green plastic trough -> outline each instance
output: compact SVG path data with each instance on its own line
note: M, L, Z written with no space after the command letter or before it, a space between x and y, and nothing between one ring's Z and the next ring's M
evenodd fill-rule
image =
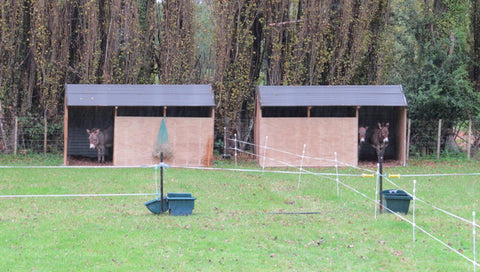
M163 211L162 208L162 200L160 199L156 199L146 202L145 205L152 213L157 214L164 212L168 210L168 203L166 198L163 198Z
M411 196L404 191L400 190L389 189L391 190L386 190L382 191L383 205L387 208L386 212L391 212L402 213L407 214L409 209L410 200L412 200L412 196Z
M194 208L194 201L197 199L194 197L189 193L168 193L166 198L168 202L169 210L170 215L176 216L180 216L191 215Z
M169 210L169 214L175 216L182 216L191 215L194 208L194 201L197 199L189 193L169 193L163 197L163 210L162 207L162 202L160 198L149 201L143 204L147 207L150 212L155 214L159 214Z

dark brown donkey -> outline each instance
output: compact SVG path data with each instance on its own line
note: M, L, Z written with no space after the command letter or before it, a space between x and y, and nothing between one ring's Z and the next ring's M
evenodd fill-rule
M389 135L389 124L388 122L383 124L379 123L377 125L379 126L374 128L373 132L370 137L370 144L375 148L379 161L382 160L383 162L383 158L385 150L388 145L389 141L388 137Z
M104 163L105 162L105 158L106 148L108 147L112 147L113 137L113 129L111 126L104 130L99 129L95 129L95 128L91 130L87 129L86 131L89 135L90 149L97 149L98 162Z

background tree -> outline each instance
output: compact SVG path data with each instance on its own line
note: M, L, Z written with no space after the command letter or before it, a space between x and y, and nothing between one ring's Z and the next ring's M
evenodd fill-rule
M179 84L192 83L194 78L195 58L194 31L194 4L193 0L164 0L162 7L161 36L160 59L161 83L166 84Z
M468 13L469 8L468 1L444 0L430 0L422 2L417 2L415 6L408 1L404 3L400 1L396 3L395 10L394 25L400 28L397 33L396 42L397 59L393 68L399 78L392 78L395 83L403 83L409 102L409 113L412 118L417 119L431 120L440 118L457 120L462 119L467 119L478 114L478 94L473 91L472 85L468 77L468 66L467 37L469 22L464 15Z
M475 92L480 92L480 0L471 0L471 26L470 33L472 34L471 43L471 49L470 54L471 58L470 77L474 87Z
M365 1L351 0L340 2L331 0L327 1L312 1L268 0L266 10L267 25L266 30L266 40L267 84L298 85L345 84L368 84L379 83L378 76L381 72L374 68L384 55L383 40L374 38L380 37L383 32L388 5L388 1Z
M254 90L259 74L261 59L261 42L262 32L261 21L262 1L235 0L237 1L213 1L213 10L215 21L215 59L216 67L214 81L214 86L217 105L217 131L225 126L235 132L240 139L245 141L249 139L253 126L253 110ZM241 123L245 119L251 121L246 124Z
M28 26L24 19L28 17L23 6L23 1L18 1L0 0L0 130L1 144L5 148L9 148L11 144L9 140L13 137L8 133L8 128L13 126L13 119L7 118L13 116L17 116L19 110L20 110L24 100L22 81L25 77L29 80L28 74L24 73L25 61L27 57L28 47L26 26Z
M117 83L212 84L217 105L217 132L227 126L243 140L249 141L253 127L254 89L257 84L281 85L356 84L403 84L409 100L409 113L412 118L435 119L467 119L478 115L479 67L479 0L324 0L235 0L231 1L211 0L198 1L192 0L37 0L20 1L0 0L0 117L7 118L22 115L51 116L62 115L64 83ZM6 140L10 124L0 122L0 136Z
M68 58L70 43L70 16L72 7L70 1L56 1L32 0L31 3L32 10L30 24L30 51L33 57L28 60L33 62L30 66L36 69L29 72L34 73L36 80L36 85L33 89L36 91L34 95L39 98L39 103L40 111L43 111L44 116L56 116L59 109L58 102L62 97L62 90L65 76L65 72L68 66ZM27 89L32 90L32 88Z
M435 131L430 127L437 125L430 120L445 119L443 137L448 146L455 150L457 149L452 134L456 125L479 114L479 94L474 91L472 83L469 79L468 68L469 58L467 48L467 40L469 28L469 19L465 16L470 8L469 1L443 0L427 0L422 2L400 1L395 3L394 8L395 13L393 24L396 28L395 51L396 52L392 75L392 82L403 84L409 103L409 117L418 121L412 125L412 131L414 135L422 135L422 130ZM428 142L419 140L420 144ZM424 120L430 122L418 122Z

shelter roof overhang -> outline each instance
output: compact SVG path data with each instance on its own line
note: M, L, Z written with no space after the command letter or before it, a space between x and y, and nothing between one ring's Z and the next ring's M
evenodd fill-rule
M215 106L213 93L211 85L150 85L128 84L66 84L65 92L66 106L161 106L210 107Z
M327 86L260 86L257 88L260 107L288 107L311 106L388 106L407 107L408 104L401 85L331 85Z

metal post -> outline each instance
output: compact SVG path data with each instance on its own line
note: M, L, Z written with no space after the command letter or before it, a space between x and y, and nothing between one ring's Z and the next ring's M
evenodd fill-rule
M162 213L164 211L163 202L164 202L163 199L163 167L164 169L163 161L164 157L163 152L161 152L160 157L161 166L160 173L160 179L161 195L161 209Z
M378 167L379 179L379 212L382 213L383 211L383 198L382 200L383 193L382 195L383 187L383 182L382 178L383 174L383 156L380 156L379 159Z

